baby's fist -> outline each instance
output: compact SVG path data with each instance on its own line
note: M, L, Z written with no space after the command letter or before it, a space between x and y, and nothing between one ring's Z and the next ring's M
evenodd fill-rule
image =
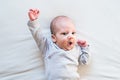
M29 19L32 21L37 19L39 15L39 10L37 9L30 9L28 13Z
M78 40L77 42L79 46L84 47L86 47L88 45L86 41L84 40Z

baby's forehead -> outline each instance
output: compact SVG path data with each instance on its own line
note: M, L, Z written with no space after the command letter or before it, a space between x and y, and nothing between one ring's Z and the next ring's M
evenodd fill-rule
M70 18L66 16L58 16L54 18L51 23L51 28L53 31L54 32L55 32L60 29L64 27L62 26L66 26L73 25L74 27L74 24L71 18Z
M65 16L58 16L60 17L56 17L53 22L53 23L55 26L67 23L74 24L73 22L69 17Z
M70 29L74 30L75 29L75 25L71 22L67 21L61 21L57 23L56 24L54 27L54 29L61 30L59 29L66 30L70 30Z

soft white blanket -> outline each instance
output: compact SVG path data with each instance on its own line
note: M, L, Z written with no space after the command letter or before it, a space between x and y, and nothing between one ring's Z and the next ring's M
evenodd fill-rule
M37 0L12 0L14 1L6 0L2 0L4 1L0 1L0 37L1 35L0 42L0 80L45 80L44 71L44 65L41 53L37 47L37 46L27 26L27 24L28 18L27 13L30 8L36 8L40 9L41 12L40 17L40 22L41 26L45 29L45 31L49 29L49 24L52 18L58 15L66 15L72 18L75 22L78 31L81 38L86 40L90 43L92 55L92 59L90 65L86 66L80 66L79 71L79 72L81 76L81 80L120 80L120 59L120 35L119 37L120 31L120 1L118 0Z

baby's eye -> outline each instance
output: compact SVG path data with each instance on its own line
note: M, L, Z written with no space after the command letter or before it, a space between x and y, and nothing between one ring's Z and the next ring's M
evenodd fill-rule
M62 33L62 35L67 35L67 33Z
M72 34L76 34L76 32L72 32Z

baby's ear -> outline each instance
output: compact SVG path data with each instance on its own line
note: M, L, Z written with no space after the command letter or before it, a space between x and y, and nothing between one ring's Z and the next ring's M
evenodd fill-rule
M55 44L56 41L56 37L53 33L51 36L52 38L52 40Z

